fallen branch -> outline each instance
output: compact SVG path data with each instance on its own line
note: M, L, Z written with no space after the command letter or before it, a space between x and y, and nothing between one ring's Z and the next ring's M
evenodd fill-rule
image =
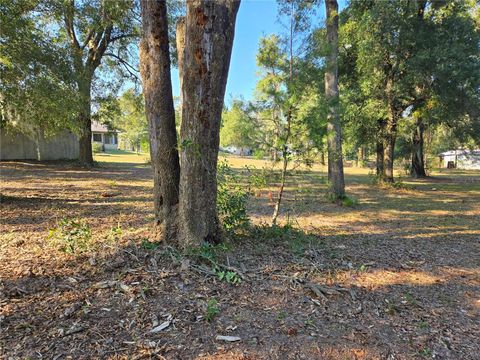
M328 299L327 296L336 295L340 295L343 293L349 293L353 301L354 299L355 301L355 294L353 290L351 289L344 288L339 286L333 286L331 287L318 285L316 284L308 283L304 285L310 290L319 298L326 300Z

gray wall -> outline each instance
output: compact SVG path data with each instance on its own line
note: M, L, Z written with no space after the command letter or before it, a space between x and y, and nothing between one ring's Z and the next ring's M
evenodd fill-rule
M50 160L73 159L77 159L79 155L79 150L78 137L69 131L64 131L52 137L46 138L41 137L37 140L23 134L10 130L0 129L0 160Z

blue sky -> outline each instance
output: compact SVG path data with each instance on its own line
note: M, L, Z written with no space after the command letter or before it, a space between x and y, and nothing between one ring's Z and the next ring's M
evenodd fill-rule
M253 93L257 79L256 56L258 48L259 40L262 36L282 32L282 25L278 22L277 11L277 5L275 0L242 0L237 17L236 30L225 99L227 105L230 101L231 97L237 97L242 96L247 100L252 98ZM172 72L173 93L175 97L179 95L179 86L178 73L175 68ZM321 5L319 15L323 20L325 17L324 4ZM339 4L340 10L344 8L347 0L339 0Z

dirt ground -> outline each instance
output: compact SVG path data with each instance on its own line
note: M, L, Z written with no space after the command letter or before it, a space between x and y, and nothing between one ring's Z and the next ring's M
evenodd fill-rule
M207 255L177 253L173 248L157 243L151 215L151 171L138 156L120 158L113 155L100 158L102 166L84 171L69 164L46 164L22 162L1 162L0 285L0 357L4 359L376 359L480 359L480 172L446 172L425 180L404 179L406 187L401 189L382 188L371 184L367 169L346 168L347 191L359 201L354 207L342 207L328 202L325 197L325 171L316 168L306 173L297 173L290 178L281 222L285 227L271 228L265 225L272 213L270 188L257 190L248 204L252 227L226 245L206 249ZM83 219L91 234L91 242L86 252L69 254L52 239L63 219ZM243 278L239 284L222 280L205 259L210 257ZM230 159L234 166L240 167L252 161L241 159ZM234 337L225 342L218 335Z

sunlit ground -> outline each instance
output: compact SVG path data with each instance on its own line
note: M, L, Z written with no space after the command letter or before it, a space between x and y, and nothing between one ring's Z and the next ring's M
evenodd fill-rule
M0 236L0 270L2 293L0 308L2 350L8 358L123 358L146 357L221 359L291 358L322 359L410 359L418 358L475 359L479 352L480 276L480 172L451 170L432 173L433 177L421 180L412 179L402 174L402 186L397 189L372 185L371 169L345 167L347 194L357 201L352 207L334 205L326 197L326 169L317 165L310 170L297 169L289 175L280 219L281 228L269 228L277 186L274 182L260 188L252 188L247 213L255 226L220 252L219 260L243 271L246 279L235 286L210 274L190 268L167 248L150 248L157 236L152 214L152 174L144 154L116 151L94 156L100 166L89 170L78 169L69 164L1 163L2 189ZM62 219L82 219L92 233L92 244L88 251L79 255L62 252L49 236ZM237 171L239 182L248 187L251 175L271 166L268 161L228 156L227 160ZM218 313L210 323L204 319L210 299L218 302ZM170 314L174 320L166 330L155 334L148 334L156 322L161 324ZM227 344L214 339L219 335L239 336L241 341ZM311 290L316 286L326 291L323 295Z

